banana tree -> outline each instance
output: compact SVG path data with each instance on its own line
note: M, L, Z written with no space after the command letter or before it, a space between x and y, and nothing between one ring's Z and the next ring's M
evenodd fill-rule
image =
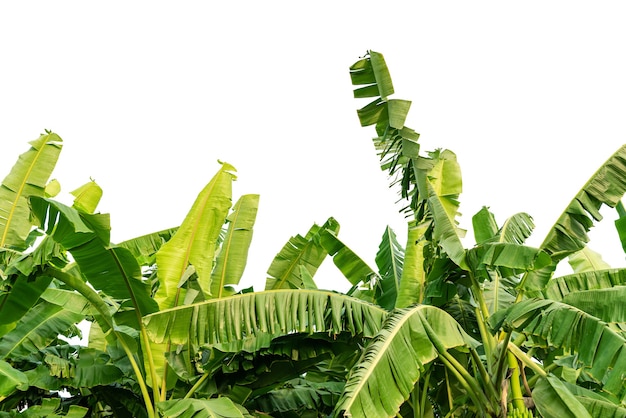
M461 190L461 174L453 152L440 150L421 155L416 131L403 126L411 102L389 99L394 89L382 54L371 51L349 69L357 98L375 97L357 113L363 126L375 125L377 136L373 141L381 157L381 167L389 173L392 185L398 185L406 205L401 210L410 216L407 245L394 308L374 342L368 346L351 373L334 413L347 416L498 416L626 416L626 359L623 309L624 269L591 269L587 232L600 217L600 206L617 206L626 189L626 146L618 150L590 179L567 207L538 249L523 245L533 229L532 217L518 213L499 226L486 207L472 218L477 245L466 250L460 242L464 232L458 228L458 197ZM585 270L565 277L553 277L558 262L569 256Z

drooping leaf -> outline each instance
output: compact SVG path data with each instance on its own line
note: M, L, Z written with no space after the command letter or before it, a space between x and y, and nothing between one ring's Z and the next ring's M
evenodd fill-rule
M432 362L449 349L471 345L472 341L455 320L444 311L435 307L424 305L420 305L416 307L396 310L389 316L375 341L368 346L361 360L351 372L343 393L335 409L336 416L365 417L395 416L401 406L408 397L426 365Z
M378 274L368 266L366 262L364 261L348 247L336 236L334 232L328 229L322 229L320 232L320 242L322 246L333 259L334 263L342 273L347 280L353 285L361 283L367 283L378 278Z
M562 298L562 302L566 303L577 308L606 322L619 322L626 323L626 309L624 309L624 303L626 300L626 285L622 285L604 289L599 289L571 292Z
M579 363L585 366L585 371L597 384L601 385L603 390L622 400L626 394L626 374L619 372L626 369L626 338L604 321L573 306L554 301L537 299L527 299L513 305L505 311L496 312L490 319L493 329L499 329L503 326L525 334L535 340L537 345L541 345L549 343L551 347L561 348L575 352Z
M328 230L336 234L339 230L339 224L335 219L330 218L321 226L314 224L309 230L305 236L297 235L289 239L289 240L275 257L270 266L267 272L269 276L266 281L265 290L282 289L291 289L304 288L304 284L301 267L305 268L312 278L328 253L325 248L321 245L320 239L320 235L324 230Z
M9 174L5 177L0 188L0 247L10 246L20 249L24 248L25 241L31 228L29 217L28 197L33 196L44 196L46 185L59 157L62 146L62 140L58 135L49 132L42 135L36 140L30 142L31 148L21 155Z
M48 286L52 280L51 276L39 275L31 280L27 276L19 275L11 286L10 291L0 295L0 324L8 324L19 320L36 303L40 296ZM0 331L0 336L3 334Z
M158 310L156 303L151 297L149 285L143 281L140 268L136 260L130 252L124 248L111 246L109 239L110 233L109 216L102 214L86 214L52 200L32 197L31 202L32 212L39 222L39 226L53 239L69 251L80 268L82 274L95 289L99 290L116 299L130 300L141 316Z
M164 310L144 317L144 324L151 339L158 343L170 341L173 345L189 343L197 346L223 344L245 340L250 340L251 351L255 351L269 343L268 337L282 335L295 332L327 332L336 334L343 331L367 337L375 336L387 314L384 309L351 297L328 291L296 289L298 290L274 290L242 294L220 299L212 299L201 303Z
M607 289L612 287L626 284L626 269L610 269L604 270L587 271L551 279L544 290L544 296L552 300L561 301L567 295L572 292L599 289Z
M253 230L253 226L255 221L259 203L259 195L250 194L241 196L235 205L232 212L227 218L228 224L228 229L222 244L211 279L211 296L217 298L224 297L225 286L238 285L244 271L246 265L248 253L252 238Z
M51 342L57 338L59 334L66 332L72 326L84 318L84 315L73 312L58 305L45 302L41 302L30 309L17 324L15 328L0 338L0 358L5 359L7 358L18 359L25 357L44 348ZM87 305L83 304L84 313L88 312Z
M178 291L178 285L189 264L193 265L198 276L198 282L204 294L210 295L211 277L218 238L232 203L232 182L235 178L234 172L235 168L229 164L223 162L221 167L212 179L199 194L195 202L181 225L173 237L160 248L156 256L158 268L158 275L160 286L154 298L162 309L174 306Z

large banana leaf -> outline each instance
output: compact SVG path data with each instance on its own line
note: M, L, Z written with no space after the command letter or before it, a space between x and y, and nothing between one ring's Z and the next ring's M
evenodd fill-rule
M284 289L310 288L315 286L311 279L325 258L328 253L322 245L320 236L322 232L327 230L337 235L340 226L335 219L330 218L321 226L314 224L309 230L305 236L297 235L290 238L273 260L267 272L269 276L266 281L265 290Z
M472 345L473 341L453 318L443 310L428 305L419 305L414 307L396 310L389 316L375 341L368 346L360 361L351 372L343 393L335 409L336 415L355 417L378 417L395 416L403 402L408 398L426 365L432 362L441 356L447 358L451 357L446 350Z
M381 277L376 298L378 304L386 309L390 310L396 307L396 303L402 285L401 280L403 273L403 268L405 255L405 251L397 240L395 233L388 225L383 235L375 260Z
M52 278L45 275L39 275L30 281L27 276L19 275L15 281L11 286L10 291L0 295L0 325L5 324L9 324L18 320L36 303L40 296L50 283ZM0 331L0 336L3 334Z
M585 271L602 270L609 269L610 265L603 260L601 254L597 253L587 246L582 249L572 254L568 258L568 262L575 273L583 272Z
M37 219L41 228L45 230L47 234L69 251L80 268L81 273L95 289L100 290L111 297L123 300L130 300L141 316L158 310L156 303L151 297L149 285L143 281L140 268L136 260L129 251L124 248L111 246L109 241L110 229L108 215L100 214L85 214L53 200L31 197L31 206L33 214Z
M548 233L540 248L546 251L552 257L553 262L550 266L527 274L523 281L522 286L529 290L540 290L544 288L552 276L558 262L567 256L584 248L589 241L587 233L594 224L602 219L599 209L604 205L615 207L619 202L626 190L626 145L624 145L609 158L593 175L569 204Z
M344 331L372 338L380 328L387 312L380 307L343 295L326 291L297 289L299 290L275 290L241 294L219 299L213 299L197 304L177 307L155 313L144 317L144 324L151 339L157 343L168 342L175 344L184 344L189 343L195 346L222 344L245 340L251 341L252 351L256 351L268 342L267 335L276 336L296 332L324 332L337 333Z
M619 322L626 323L626 309L623 308L626 301L626 286L622 285L604 289L598 289L574 292L567 294L562 300L563 302L576 307L581 310L606 322Z
M48 132L30 143L31 148L20 156L18 160L0 186L0 247L9 246L24 249L26 239L31 229L31 224L29 217L28 197L33 196L44 196L46 184L56 164L62 148L62 141L60 137L53 133Z
M245 268L247 260L248 252L252 239L253 227L258 209L259 201L259 195L256 194L242 195L235 205L232 212L227 218L228 224L228 229L222 244L211 279L211 296L217 298L225 296L226 286L239 284Z
M211 283L211 275L219 235L229 210L232 204L232 182L235 178L234 172L235 168L229 164L223 162L221 167L211 180L200 193L186 217L174 236L161 247L156 256L158 268L157 272L160 285L155 297L161 309L172 307L177 299L178 293L178 285L189 265L192 264L198 276L198 281L203 292L206 296L210 295Z
M626 338L621 334L617 332L606 322L575 307L560 302L537 299L529 299L515 304L505 311L496 312L491 318L493 329L499 329L503 326L525 334L533 338L540 345L547 344L552 347L561 348L575 352L579 363L584 366L588 375L601 385L603 390L614 395L619 399L623 399L626 394Z

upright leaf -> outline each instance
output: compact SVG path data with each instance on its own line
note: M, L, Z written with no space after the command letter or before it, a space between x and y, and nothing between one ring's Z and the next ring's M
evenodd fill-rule
M156 256L158 268L157 272L160 285L155 297L161 309L169 308L175 305L178 292L178 285L189 264L193 265L198 276L198 281L203 292L207 297L211 292L211 276L218 239L220 232L232 203L232 181L236 178L232 172L236 171L234 167L223 162L221 167L212 179L199 194L195 202L181 225L172 238L161 247Z
M0 186L0 247L10 246L20 249L24 248L25 241L31 229L31 224L29 217L28 197L33 196L44 196L46 185L59 157L62 146L62 140L58 135L49 132L30 142L31 148L20 156L18 160Z
M232 212L227 218L228 224L228 228L218 255L215 267L212 274L211 281L211 296L217 298L225 296L226 287L232 285L237 285L242 277L247 261L248 252L252 239L253 231L253 227L258 209L259 201L259 195L254 194L242 195L235 205Z
M375 260L381 278L378 287L378 291L376 296L376 300L379 305L389 310L394 309L400 290L404 264L405 251L397 240L395 233L388 225L384 231Z
M320 243L332 258L334 263L353 286L361 283L368 283L379 276L363 260L340 240L333 232L328 229L322 229L320 232Z

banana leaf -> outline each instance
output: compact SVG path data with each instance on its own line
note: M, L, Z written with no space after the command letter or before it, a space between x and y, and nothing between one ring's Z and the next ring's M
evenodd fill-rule
M532 394L537 409L543 418L593 418L587 410L567 388L562 381L549 375L547 378L540 379L534 388Z
M156 261L156 254L163 244L171 239L179 227L175 227L144 235L120 242L117 246L129 250L141 266L152 266Z
M198 282L203 293L207 298L211 291L211 275L219 236L229 210L232 204L232 181L236 178L233 172L237 170L229 164L223 162L221 167L215 175L200 193L183 222L173 237L160 248L156 256L158 268L157 273L160 285L155 297L161 309L168 308L174 306L179 294L178 287L180 281L189 264L193 265L198 276Z
M587 246L580 250L568 256L568 262L575 273L578 273L588 271L610 269L611 266L603 260L600 254L592 250Z
M102 214L85 214L53 200L31 197L31 206L33 214L39 222L39 226L50 236L70 252L79 267L82 274L96 290L102 291L109 296L121 300L130 300L140 316L159 310L156 302L151 298L149 284L143 281L140 268L136 260L130 252L124 248L112 246L109 239L110 235L109 216Z
M356 254L348 247L332 232L328 229L322 229L320 232L320 242L322 246L333 259L334 263L342 273L347 280L353 285L375 281L379 278L378 274L373 270Z
M297 332L309 333L316 332L327 332L335 334L345 331L366 337L373 337L380 328L387 312L380 307L348 296L326 291L296 289L298 290L275 290L241 294L219 299L213 299L192 305L176 307L145 316L143 320L150 339L158 343L169 342L173 344L190 344L194 346L208 346L246 340L250 341L250 351L255 351L263 347L267 347L272 337Z
M307 279L313 277L328 253L321 243L321 235L323 231L328 230L336 234L339 230L339 224L335 219L330 218L321 226L314 224L309 230L305 236L297 235L290 238L273 260L267 272L269 276L266 280L265 290L306 288Z
M30 215L27 199L31 196L44 196L46 184L56 164L62 148L62 141L59 136L50 132L43 134L36 140L30 142L31 148L21 155L9 174L5 177L0 188L0 247L11 247L21 250L25 249L25 242L31 228Z
M27 376L21 371L12 367L10 364L0 359L0 402L4 398L10 395L17 390L24 391L28 389L29 385Z
M416 225L412 225L408 227L407 243L401 279L396 302L396 307L401 308L405 308L417 303L421 303L425 297L426 273L424 266L424 249L428 242L425 235L426 231L430 228L430 221Z
M227 217L228 225L228 229L221 246L211 278L211 297L218 298L225 296L226 286L238 285L244 271L247 261L248 252L252 239L253 231L253 227L258 209L259 201L259 195L254 194L242 195L235 205L231 214Z
M91 180L91 181L70 192L75 198L73 204L75 208L86 213L94 213L101 198L103 193L101 188L95 181Z
M517 303L506 310L497 312L490 318L492 327L497 330L502 327L523 333L535 340L535 344L568 350L576 354L577 361L584 366L586 372L604 391L622 399L626 396L626 339L624 335L614 330L610 324L573 306L550 300L528 299Z
M607 289L615 286L626 285L626 269L608 269L606 270L599 270L589 271L558 277L551 280L545 288L543 293L544 297L557 301L560 301L570 293L587 290L602 289Z
M431 363L442 356L446 358L452 357L446 350L457 348L465 349L475 343L452 317L444 311L435 307L424 305L419 305L415 307L395 310L387 319L376 340L368 346L360 361L351 372L343 393L335 409L335 416L371 417L395 416L404 402L409 397L425 366ZM480 397L476 392L473 396Z
M564 258L584 248L589 241L588 232L595 222L603 220L599 210L604 205L615 207L620 201L626 190L626 145L624 145L611 156L592 176L565 209L547 235L540 248L546 251L551 256L553 261L551 265L539 270L528 273L524 278L521 285L525 290L540 291L545 287L552 276L558 262Z
M388 225L383 234L375 260L381 278L377 289L376 298L376 302L385 309L390 310L396 307L396 303L402 284L401 280L403 273L403 268L405 256L405 251L397 240L395 233Z

